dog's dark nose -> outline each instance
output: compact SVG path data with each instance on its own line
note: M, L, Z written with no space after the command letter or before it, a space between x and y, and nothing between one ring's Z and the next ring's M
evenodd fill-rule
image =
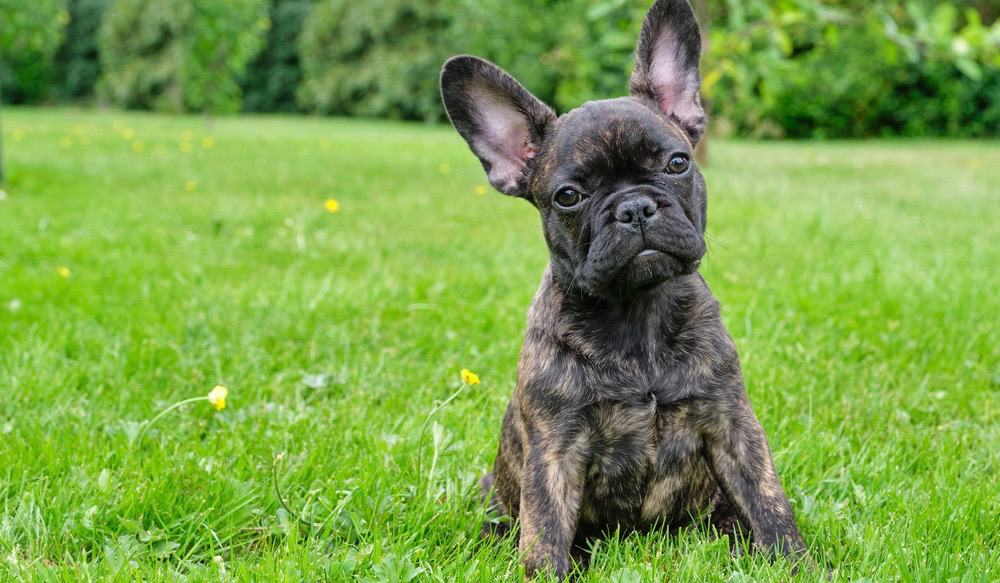
M644 222L657 214L658 210L656 203L651 199L645 196L639 196L626 200L620 204L615 211L615 218L618 222L626 224L631 224L639 222Z

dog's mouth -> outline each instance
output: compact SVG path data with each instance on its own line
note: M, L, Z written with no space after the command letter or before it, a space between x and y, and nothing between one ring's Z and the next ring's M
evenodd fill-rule
M671 279L692 274L696 271L700 263L701 255L696 248L688 252L683 248L674 249L642 244L627 254L621 253L622 249L608 257L598 255L597 259L580 264L575 281L584 291L593 295L611 299L644 295Z
M621 275L621 280L625 287L635 293L642 293L653 289L668 280L678 276L688 275L696 271L700 263L700 259L692 260L687 260L672 253L657 249L648 248L640 251L627 264Z

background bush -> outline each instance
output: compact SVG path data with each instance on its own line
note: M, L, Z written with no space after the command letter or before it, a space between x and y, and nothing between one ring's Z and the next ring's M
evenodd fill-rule
M55 78L53 84L53 95L64 99L77 99L92 95L101 72L98 51L97 37L109 0L70 0L68 4L69 21L65 29L64 40L55 57Z
M721 9L722 21L712 26L705 64L705 88L717 125L744 135L806 137L858 137L884 135L996 136L1000 131L996 110L1000 103L996 88L1000 62L1000 22L985 28L977 10L941 3L930 8L913 1L902 4L876 3L867 8L802 2L787 5L765 0L730 1Z
M300 103L310 110L322 113L433 120L442 117L437 91L437 78L443 60L454 52L449 36L458 0L371 0L364 2L349 0L325 0L316 5L302 32L300 48L304 77L299 93Z
M295 93L302 77L298 46L298 41L304 22L312 7L311 0L275 0L270 9L271 27L267 34L264 48L249 67L241 85L243 92L243 110L248 111L290 112L299 110L295 100Z
M59 47L63 34L63 30L70 18L66 8L66 0L0 0L0 80L5 101L16 103L41 101L48 96L53 78L53 55Z
M238 83L250 61L260 49L264 34L270 26L266 0L229 0L223 3L212 0L113 0L107 11L100 33L99 46L103 74L99 90L114 104L125 107L139 107L173 111L195 111L228 112L240 110L241 92Z
M179 111L305 111L328 114L438 121L444 119L437 92L437 74L444 59L456 53L473 53L497 62L560 112L588 100L621 95L626 87L636 35L650 0L316 0L70 0L68 11L64 0L0 0L6 20L0 32L5 59L0 68L9 101L26 102L92 96L96 77L100 95L118 106ZM761 137L864 137L877 135L983 137L1000 136L1000 3L991 0L693 0L706 32L702 86L716 133ZM55 54L66 24L65 43Z

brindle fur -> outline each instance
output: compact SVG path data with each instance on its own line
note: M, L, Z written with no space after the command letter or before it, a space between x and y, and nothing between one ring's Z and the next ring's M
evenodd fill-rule
M498 67L473 57L457 57L446 64L442 77L442 95L453 123L479 157L492 183L502 192L527 199L539 209L551 258L529 312L527 331L519 362L517 387L505 414L494 471L483 478L484 495L492 496L494 510L519 521L520 548L527 573L550 568L562 577L571 569L571 553L587 539L615 529L644 531L656 525L674 530L711 510L710 520L722 533L746 532L758 548L799 558L806 556L804 544L774 468L766 437L747 400L735 345L721 322L719 307L697 269L705 249L706 191L701 173L693 166L683 175L664 174L663 167L678 152L690 156L706 124L697 95L700 36L687 0L658 0L647 15L639 43L631 97L591 102L559 118ZM551 195L568 184L589 195L585 202L570 210L556 208ZM622 209L649 205L643 219L621 214ZM488 522L485 534L503 533L503 528ZM638 255L645 249L660 251L647 257Z

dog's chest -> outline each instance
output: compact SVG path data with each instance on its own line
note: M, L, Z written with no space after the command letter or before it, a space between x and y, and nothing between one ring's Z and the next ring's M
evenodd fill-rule
M671 520L692 502L700 503L710 487L695 428L691 425L686 404L661 404L650 394L643 400L628 402L603 402L594 406L591 417L591 461L588 467L581 516L583 521L599 528L617 524L628 527L638 527L658 519Z

